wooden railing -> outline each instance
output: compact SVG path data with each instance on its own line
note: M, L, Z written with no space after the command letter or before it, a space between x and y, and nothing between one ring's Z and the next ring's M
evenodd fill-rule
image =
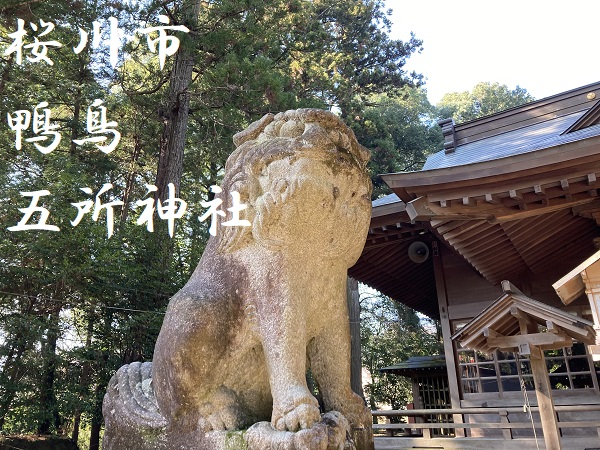
M393 436L396 431L422 430L423 438L431 438L431 431L435 429L454 429L457 436L456 430L481 429L502 429L504 439L513 439L513 429L532 429L532 424L530 420L526 421L521 420L511 422L511 414L524 414L523 408L478 408L444 409L384 410L371 411L374 417L397 418L407 418L412 417L421 419L421 422L411 423L380 423L372 425L374 430L386 430L389 436ZM594 428L600 437L600 420L573 420L558 422L559 429L576 428ZM600 411L600 405L574 405L572 406L555 406L559 418L561 413L577 412L576 413ZM457 420L465 415L499 415L499 421L474 423L459 423L463 420ZM430 420L441 415L449 415L455 417L455 422L437 422ZM536 420L533 425L541 431L541 424ZM531 407L531 413L538 413L538 407Z

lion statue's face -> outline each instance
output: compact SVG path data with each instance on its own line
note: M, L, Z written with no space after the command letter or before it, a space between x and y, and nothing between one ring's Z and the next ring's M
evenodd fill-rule
M369 153L358 144L352 132L333 114L318 110L298 110L265 117L242 133L249 133L227 163L224 187L240 192L242 200L248 204L248 218L254 224L245 237L246 242L254 241L264 246L294 248L315 256L340 259L353 263L362 251L370 217L371 205L370 200L371 184L365 168ZM232 170L237 166L238 172Z
M339 258L347 256L351 259L356 257L354 249L359 243L360 251L364 242L365 223L369 222L370 212L369 186L359 171L349 165L344 168L332 166L330 161L303 157L305 158L287 158L272 162L258 178L262 193L255 203L256 213L253 232L256 238L268 245L284 245L288 247L301 241L301 250L323 257Z

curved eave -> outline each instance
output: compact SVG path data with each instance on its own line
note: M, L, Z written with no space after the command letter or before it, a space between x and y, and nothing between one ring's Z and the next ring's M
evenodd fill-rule
M430 230L465 259L493 285L504 279L514 280L522 273L529 271L536 273L544 272L557 279L564 274L558 270L569 264L568 270L596 251L593 242L600 234L600 136L594 136L541 150L473 164L412 173L389 174L382 177L399 197L406 202L406 210L411 220L424 222Z

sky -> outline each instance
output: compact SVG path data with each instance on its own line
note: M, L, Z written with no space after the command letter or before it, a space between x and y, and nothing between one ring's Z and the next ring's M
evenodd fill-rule
M600 0L519 0L492 1L488 0L455 0L451 2L438 0L386 0L387 7L393 9L391 37L405 41L409 39L411 30L423 43L423 51L410 57L405 67L409 72L413 70L425 76L429 102L436 104L446 92L470 91L478 82L498 82L514 89L517 85L526 89L536 100L600 81L600 59L598 55Z

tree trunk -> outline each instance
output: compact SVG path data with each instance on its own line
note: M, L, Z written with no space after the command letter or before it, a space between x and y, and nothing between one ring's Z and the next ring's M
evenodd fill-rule
M77 150L77 144L73 141L79 138L79 124L81 112L81 102L82 104L81 93L82 95L81 87L78 87L76 93L74 101L74 105L72 125L71 133L70 138L70 146L69 151L72 156Z
M25 353L31 345L31 337L29 334L34 327L30 321L28 329L21 329L21 325L11 339L5 338L7 342L4 347L9 349L7 353L6 358L0 372L0 386L4 387L0 391L0 432L3 428L12 403L18 391L17 383L26 371L25 364L22 363L22 359ZM20 312L20 317L31 317L33 306L33 302L29 301L24 306Z
M80 387L81 391L79 395L79 401L74 412L73 425L71 440L76 444L78 443L81 419L81 405L84 401L84 397L83 393L85 390L90 378L91 366L89 361L85 360L83 364L80 381ZM91 343L93 331L93 316L88 318L88 322L86 340L86 348L91 348Z
M131 199L131 195L136 180L135 180L137 172L136 169L136 164L141 152L141 143L139 134L136 132L133 137L134 143L134 150L131 157L129 170L127 176L123 200L124 204L122 209L120 223L121 221L121 227L124 227L128 217L129 207Z
M10 70L12 69L14 61L14 53L9 56L9 57L6 62L7 62L5 69L0 77L0 95L3 95L5 90L6 84L9 82L10 78Z
M190 96L187 91L192 79L192 72L195 62L191 39L182 36L180 47L176 55L170 79L166 108L163 112L163 130L160 145L160 151L155 185L159 188L156 195L157 199L165 199L168 192L167 185L172 182L175 186L176 194L179 194L180 184L183 168L183 159L188 121ZM185 0L182 7L182 23L192 30L196 29L200 8L200 0Z
M59 309L50 313L48 322L46 342L43 347L44 368L42 375L40 394L40 405L46 409L45 413L38 426L38 434L45 435L50 434L53 424L57 430L60 424L60 419L54 388L54 384L56 372L56 351L58 335L59 319Z
M93 419L91 423L90 433L89 450L100 450L100 438L101 424L101 420L97 419Z
M93 404L94 409L91 415L90 439L89 442L89 450L100 450L100 433L102 426L102 406L104 395L108 383L101 377L95 389L95 394L93 399L94 405ZM102 361L106 364L108 360L108 356L105 351L103 353Z
M100 450L100 434L103 419L102 412L102 406L104 397L110 377L111 371L109 365L109 351L106 347L102 352L98 361L97 372L99 374L95 390L95 394L93 398L93 408L91 412L91 424L89 446L89 450ZM107 341L112 334L113 312L109 309L104 311L102 338Z

